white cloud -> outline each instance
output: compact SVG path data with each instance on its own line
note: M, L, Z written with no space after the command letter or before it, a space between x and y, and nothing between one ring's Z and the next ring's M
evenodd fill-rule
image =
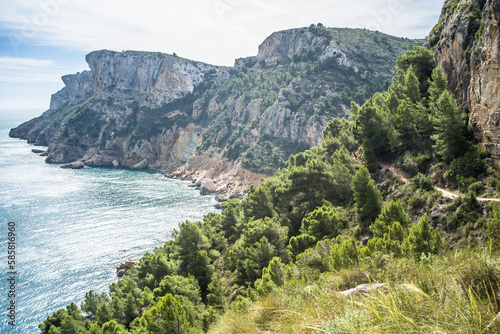
M47 108L51 94L63 87L60 76L87 69L81 58L70 60L49 54L39 54L35 51L24 52L34 46L33 50L71 50L72 54L86 53L96 49L158 51L170 53L175 52L180 56L219 65L232 65L235 58L256 55L260 43L274 31L306 26L320 22L329 27L373 28L392 35L413 38L423 38L437 21L443 0L273 0L110 0L17 0L13 1L0 1L0 37L8 32L12 48L4 47L0 54L12 57L0 57L0 105L8 109L40 106L40 112Z
M437 21L441 6L436 0L369 0L339 1L311 0L307 1L289 0L279 0L272 2L261 0L166 0L111 0L107 1L93 0L80 1L74 0L17 0L1 4L0 19L4 26L15 31L14 40L19 43L38 43L75 48L87 51L104 48L119 50L127 49L175 52L186 57L218 64L231 65L235 58L256 54L257 46L273 31L321 22L327 26L348 27L375 27L384 32L404 37L423 38ZM425 28L415 29L417 22Z
M60 77L62 73L71 69L56 64L53 60L44 60L25 58L4 57L0 57L0 83L4 84L13 83L45 83L49 82L54 83L61 83Z

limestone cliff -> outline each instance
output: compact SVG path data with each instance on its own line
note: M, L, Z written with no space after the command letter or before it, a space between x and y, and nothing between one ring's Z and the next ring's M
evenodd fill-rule
M448 76L450 89L454 92L456 98L468 108L469 116L469 124L473 127L474 134L484 149L490 153L495 163L500 166L500 60L499 56L500 44L500 0L471 0L463 1L449 0L444 5L439 22L430 34L427 42L428 46L435 49L435 59Z
M176 114L161 108L176 100L180 100L191 94L202 85L218 84L229 78L229 69L188 60L160 53L138 52L133 51L119 52L102 50L89 53L86 58L91 70L71 75L63 76L64 88L52 96L50 109L41 116L23 124L11 131L10 136L27 139L31 143L50 146L47 162L62 163L82 159L88 166L117 166L142 169L148 168L160 169L185 163L196 148L196 142L201 129L196 125L187 121L180 126L174 121L185 116L182 112ZM141 128L136 128L141 119L156 116L159 120L174 120L171 127L165 127L158 133L142 135Z
M237 59L234 67L237 71L228 82L209 90L205 97L197 101L193 114L198 118L211 118L204 133L201 148L218 147L223 150L225 157L233 160L239 158L243 167L268 175L285 166L288 156L310 147L321 145L323 140L322 132L329 120L335 117L348 117L351 101L362 103L375 92L385 89L392 79L396 57L420 41L397 38L376 32L358 29L346 29L326 28L319 24L304 28L287 30L273 33L259 46L257 56Z
M362 102L374 92L385 89L391 80L396 57L419 42L364 30L326 28L321 25L312 25L308 28L294 29L274 33L262 43L256 56L236 60L234 68L215 66L160 53L132 51L118 52L104 50L92 52L85 57L90 70L62 77L65 88L52 95L50 110L10 131L11 136L27 139L31 143L48 146L47 163L83 162L88 166L110 166L137 169L156 169L169 171L172 175L198 178L203 168L211 175L210 182L206 181L203 188L220 193L222 199L240 195L247 184L255 184L265 174L269 174L284 166L289 155L322 144L322 131L332 117L347 117L351 100Z
M132 100L138 103L140 107L156 108L192 93L196 87L203 83L213 83L217 84L227 79L230 73L225 69L204 63L191 61L184 59L159 53L155 53L128 51L120 53L105 50L92 52L85 57L93 75L94 98L101 100L113 99L114 102L124 102Z

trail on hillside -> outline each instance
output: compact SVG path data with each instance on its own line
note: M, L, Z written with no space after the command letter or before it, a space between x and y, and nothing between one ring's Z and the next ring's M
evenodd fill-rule
M386 169L390 171L392 174L400 176L402 181L406 183L408 183L411 178L411 176L400 169L392 165L381 163L381 166ZM458 198L459 194L443 188L435 186L435 189L440 192L441 192L442 196L446 198L453 199ZM489 198L477 197L476 200L480 202L486 202L491 201L496 202L500 202L500 199L496 198Z

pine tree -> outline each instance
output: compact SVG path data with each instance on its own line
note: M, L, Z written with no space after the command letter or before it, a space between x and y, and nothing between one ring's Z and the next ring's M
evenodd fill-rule
M443 241L438 231L430 228L427 215L425 215L420 218L419 222L411 227L408 236L404 239L402 248L407 255L419 260L422 254L436 254L441 249Z
M431 76L432 80L429 89L430 99L432 103L436 103L439 98L444 91L446 91L447 85L448 87L448 82L446 76L439 66L437 66L433 71Z
M97 321L98 325L102 326L103 324L107 322L113 318L113 312L111 308L109 303L105 302L101 302L97 308L95 320Z
M173 296L172 294L168 293L158 301L158 303L150 309L144 312L143 318L145 319L147 330L152 333L172 333L179 334L196 333L201 332L201 327L199 321L199 315L190 301L185 296Z
M354 102L351 107L352 110L356 110L355 127L355 137L362 146L363 148L363 157L368 168L373 172L377 166L377 156L381 155L382 152L390 146L385 132L381 125L383 122L372 99L370 99L362 107L358 107Z
M208 286L207 305L211 306L221 311L225 310L226 304L226 300L223 293L218 274L214 272L211 277L211 281Z
M389 232L389 228L393 225L394 222L399 222L402 228L407 228L407 227L411 221L411 219L408 214L404 210L402 204L399 200L395 201L392 201L385 205L382 209L380 214L374 222L370 225L370 229L374 237L382 237Z
M380 194L374 182L371 178L367 168L363 166L355 174L352 181L352 188L358 213L358 217L361 227L365 228L380 214L380 202L381 201Z
M407 96L411 101L413 103L415 103L420 100L420 87L419 89L420 84L418 79L415 74L413 70L413 67L410 67L407 71L405 77L405 92Z
M443 160L448 162L459 156L464 150L466 142L465 135L466 126L465 123L465 114L459 110L455 100L447 91L444 91L432 107L431 121L434 127L436 133L430 137L435 143L434 148L436 152Z

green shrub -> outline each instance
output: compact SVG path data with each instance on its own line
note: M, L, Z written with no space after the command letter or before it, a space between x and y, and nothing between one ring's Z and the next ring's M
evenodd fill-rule
M411 179L411 183L415 189L418 189L424 191L432 191L434 188L433 180L430 177L420 173L419 172L416 176Z
M402 158L402 170L406 172L411 175L415 175L419 170L418 162L417 161L410 152L406 152L404 156Z

